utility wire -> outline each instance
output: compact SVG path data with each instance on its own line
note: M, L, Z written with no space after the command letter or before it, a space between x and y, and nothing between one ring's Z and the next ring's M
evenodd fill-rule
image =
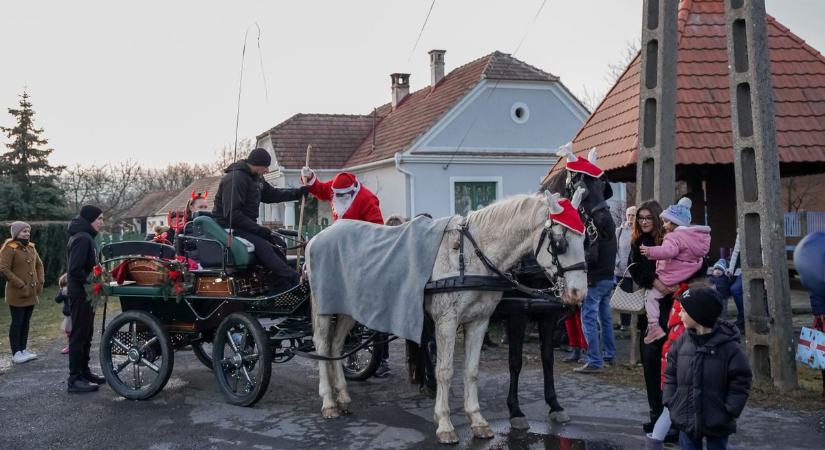
M430 6L424 21L420 29L417 37L408 57L408 62L411 61L413 54L416 49L423 34L423 32L427 24L434 6L436 0L433 0Z
M455 150L453 152L448 162L442 166L442 170L447 170L452 163L455 157L477 122L481 114L477 113ZM523 35L516 47L511 56L515 56L528 35L530 30L537 20L548 0L543 0L529 25L527 26ZM497 80L493 86L489 91L484 103L486 106L493 93L498 86L501 80Z

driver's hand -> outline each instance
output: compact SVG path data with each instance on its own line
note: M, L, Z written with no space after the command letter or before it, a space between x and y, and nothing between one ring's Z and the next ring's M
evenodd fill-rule
M313 170L306 166L301 168L301 180L304 185L309 185L314 183L315 174Z

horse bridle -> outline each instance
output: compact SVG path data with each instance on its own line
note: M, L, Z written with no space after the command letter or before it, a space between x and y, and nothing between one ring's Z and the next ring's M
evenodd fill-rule
M558 258L558 256L566 253L569 244L566 238L569 228L563 227L562 237L558 237L552 232L552 228L554 221L549 218L546 222L541 234L533 257L537 259L543 243L547 239L547 250L552 257L552 263L556 270L553 272L552 277L548 276L551 285L551 289L557 297L561 297L565 287L564 274L568 272L579 271L587 271L587 265L585 261L573 264L569 266L562 266Z

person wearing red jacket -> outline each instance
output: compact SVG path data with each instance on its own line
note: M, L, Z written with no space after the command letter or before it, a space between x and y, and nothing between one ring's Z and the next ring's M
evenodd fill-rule
M314 172L308 167L302 167L301 176L303 184L309 187L309 192L319 200L331 202L333 222L341 219L360 220L380 224L384 223L378 199L373 193L360 182L354 174L347 172L338 173L332 180L326 182L320 181Z
M662 389L664 389L665 377L665 372L667 365L667 354L672 345L678 338L684 334L686 330L685 326L680 317L680 313L682 309L680 300L682 293L689 288L688 283L680 283L673 295L674 300L667 323L668 327L667 339L663 346L661 356L661 381ZM672 425L668 408L666 406L656 422L652 432L646 435L646 449L661 449L663 445L665 438Z

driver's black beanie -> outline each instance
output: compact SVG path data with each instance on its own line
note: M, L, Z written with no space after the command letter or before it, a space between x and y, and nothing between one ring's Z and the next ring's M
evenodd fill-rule
M90 223L94 222L102 213L101 209L95 206L91 205L84 205L81 209L79 215L81 217Z
M265 149L261 148L256 148L251 151L246 159L247 163L254 166L269 167L271 160L271 156Z

